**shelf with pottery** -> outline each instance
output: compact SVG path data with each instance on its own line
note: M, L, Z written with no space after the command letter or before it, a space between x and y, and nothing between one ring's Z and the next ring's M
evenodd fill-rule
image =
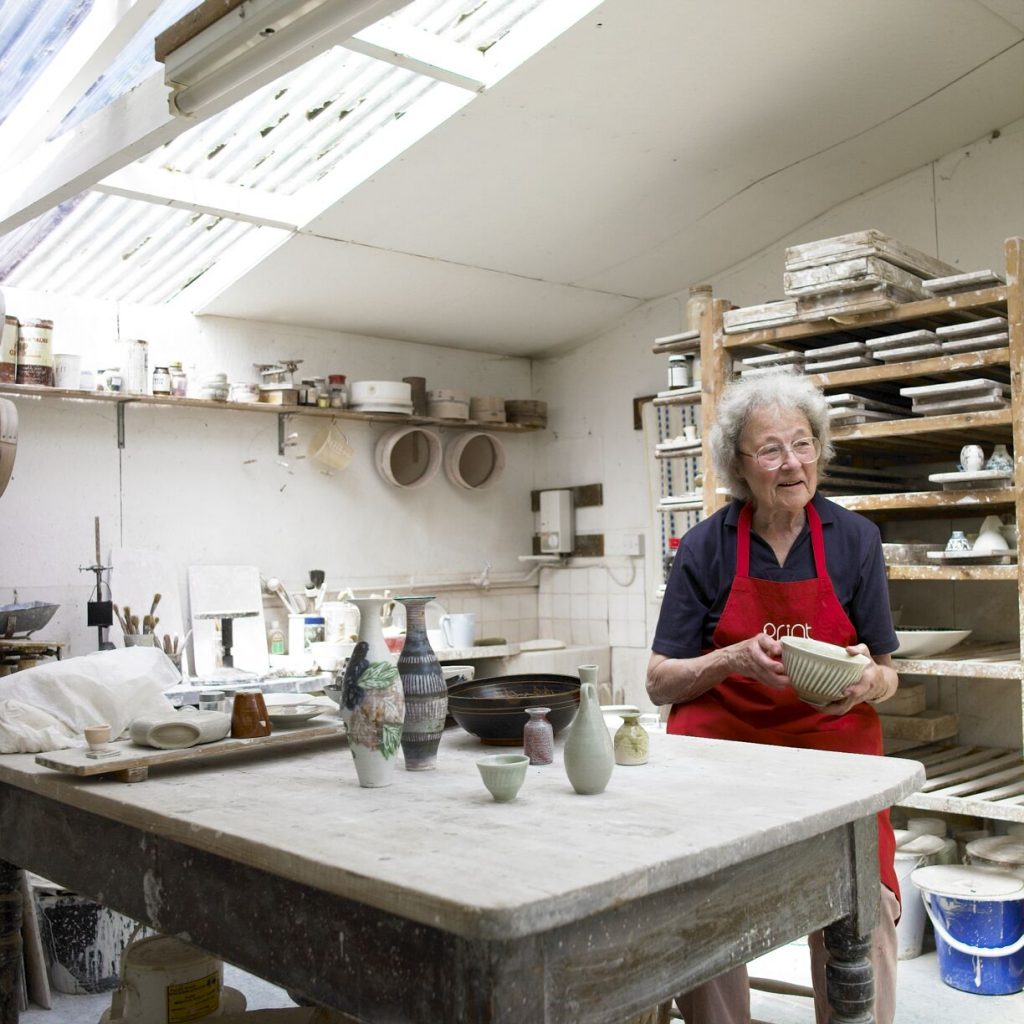
M699 384L659 392L653 400L653 405L657 407L695 404L701 402L702 388Z
M201 399L179 396L160 396L57 388L46 386L0 383L0 396L48 400L109 403L116 404L118 447L123 449L125 438L124 409L129 405L211 410L248 413L268 413L278 416L278 454L285 455L285 424L289 416L325 417L373 424L435 426L454 429L520 433L544 429L538 425L513 423L486 423L470 420L454 420L387 412L365 412L344 408L323 408L305 405L281 405L263 402L236 402Z
M889 309L726 333L724 316L733 307L723 299L713 299L709 312L710 343L703 353L703 376L708 387L701 410L706 420L714 419L716 398L741 359L767 354L803 363L805 351L848 341L863 341L908 331L948 328L992 317L1004 318L1004 339L973 351L925 353L911 360L835 369L807 375L830 395L854 388L877 403L919 399L898 394L904 387L931 386L984 377L1004 386L1005 406L967 411L973 403L935 413L882 419L869 414L833 428L832 437L841 453L907 467L909 478L920 463L956 462L956 455L965 444L1009 446L1016 456L1008 486L997 487L970 480L935 481L935 491L845 494L831 499L876 520L914 521L1016 512L1016 527L1024 529L1024 402L1018 368L1024 364L1024 238L1005 241L1005 283L903 303ZM895 738L889 735L886 742L915 748L908 755L925 759L930 784L920 793L900 801L900 806L959 813L985 818L1024 821L1024 763L1020 752L977 747L965 748L978 764L948 778L942 767L952 746L941 742L924 749L910 737ZM1022 681L1021 644L1016 642L961 645L940 656L894 660L902 674L946 678ZM974 564L966 558L957 562L921 557L922 564L886 564L887 577L895 581L992 581L1016 584L1017 607L1006 615L1024 636L1024 565L1009 556L1000 564ZM712 466L704 480L708 514L727 500L716 492ZM923 726L906 727L896 723L896 732L951 725L936 711Z

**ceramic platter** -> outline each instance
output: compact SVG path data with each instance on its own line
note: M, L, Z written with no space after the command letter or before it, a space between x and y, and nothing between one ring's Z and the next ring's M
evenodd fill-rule
M927 557L932 560L948 564L980 564L984 565L1007 564L1015 562L1017 558L1017 550L1004 550L989 552L961 551L948 552L944 551L928 552Z
M951 649L969 636L972 630L955 630L947 629L931 630L923 629L911 629L895 630L900 647L893 653L895 657L909 658L924 658L936 655Z
M413 407L411 403L368 402L349 407L352 411L368 413L388 413L404 415L412 415Z
M305 703L303 704L268 706L267 711L268 716L274 725L287 725L302 722L306 722L328 711L328 707L315 703Z
M929 474L928 481L938 483L945 489L965 489L972 486L989 487L1008 487L1012 485L1013 474L1011 470L982 470L974 472L963 471Z

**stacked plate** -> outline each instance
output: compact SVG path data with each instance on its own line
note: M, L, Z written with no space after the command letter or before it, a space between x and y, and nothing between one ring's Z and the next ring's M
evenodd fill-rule
M467 391L444 388L427 391L428 407L428 412L431 418L464 421L470 419L470 395Z
M911 398L913 411L925 415L934 415L1004 409L1009 403L1010 385L995 380L979 378L963 381L955 381L939 384L900 388L901 396Z
M943 352L947 354L988 349L1008 345L1008 327L1006 317L991 317L978 320L944 326L936 329L936 335L940 341Z
M403 381L389 381L369 380L352 382L350 392L350 408L356 411L393 413L411 416L413 409L410 384Z

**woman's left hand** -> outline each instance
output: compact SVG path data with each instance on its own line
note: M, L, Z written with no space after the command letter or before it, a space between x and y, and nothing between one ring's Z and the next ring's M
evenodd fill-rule
M891 664L891 658L887 655L881 656L875 661L865 643L845 647L848 654L864 654L871 659L859 680L845 689L843 698L819 708L823 713L838 716L846 714L856 704L866 701L878 701L892 696L898 686L898 678Z

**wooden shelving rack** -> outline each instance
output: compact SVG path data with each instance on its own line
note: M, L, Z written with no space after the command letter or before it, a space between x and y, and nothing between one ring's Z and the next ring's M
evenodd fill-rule
M813 348L837 334L863 340L902 330L919 329L996 316L1008 318L1009 344L988 350L811 375L826 392L890 387L895 383L940 383L984 375L1010 384L1012 401L1006 409L938 416L914 416L833 429L832 436L838 450L862 455L883 449L895 461L955 461L963 444L1007 444L1014 452L1013 488L842 495L831 500L876 519L922 519L1015 511L1018 531L1024 533L1024 239L1012 238L1005 243L1006 285L908 303L881 312L725 334L722 315L732 307L723 299L712 299L700 324L702 422L714 423L716 399L733 373L733 362L751 355ZM1024 698L1021 694L1021 743L1015 751L942 742L910 747L893 756L913 757L924 762L929 780L921 792L903 801L905 807L1024 822ZM1024 681L1020 638L1024 635L1024 559L1013 565L892 564L886 568L890 580L933 581L998 581L1015 586L1017 641L1000 644L963 644L947 654L929 659L895 659L901 672L912 676ZM728 500L718 490L710 458L704 458L704 514L709 515Z

